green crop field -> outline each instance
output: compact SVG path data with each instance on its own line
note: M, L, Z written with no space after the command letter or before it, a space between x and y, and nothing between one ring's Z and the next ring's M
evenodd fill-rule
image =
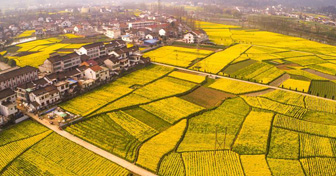
M309 90L309 91L311 94L327 98L334 99L335 99L336 95L336 83L329 81L325 81L313 80L311 83Z

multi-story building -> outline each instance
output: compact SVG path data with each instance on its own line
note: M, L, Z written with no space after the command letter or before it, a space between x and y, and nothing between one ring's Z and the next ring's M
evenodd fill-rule
M132 29L130 28L134 29L143 28L154 25L157 23L154 21L138 21L136 22L131 22L127 23L129 29Z
M24 84L38 79L38 69L30 66L26 66L17 69L0 74L0 91L5 89L10 88L14 90L18 85Z
M84 71L84 77L87 79L92 79L98 81L103 81L107 80L110 76L109 71L109 69L105 67L97 65L89 67Z
M123 48L127 46L126 42L122 40L114 40L112 41L108 44L105 45L106 51L109 56L111 52L119 48Z
M104 34L108 37L112 39L115 39L120 38L121 34L121 32L119 28L108 28Z
M86 55L90 57L90 59L98 58L98 57L106 55L106 49L103 42L99 42L95 43L83 46L77 50L75 50L78 55Z
M196 31L189 32L184 35L183 39L185 43L201 43L209 39L208 38L208 37L206 33L202 30L194 30Z
M55 103L59 101L61 97L60 98L60 93L58 89L53 85L49 85L49 86L38 89L34 91L29 94L30 102L31 102L30 105L31 110L38 110L46 107Z
M44 61L43 65L40 66L39 69L42 72L54 73L61 72L73 69L77 67L81 64L81 56L74 52L63 56L59 56L59 55L51 57Z
M16 95L14 91L8 88L9 89L7 89L0 91L0 125L7 121L9 116L16 114L18 111L16 107Z

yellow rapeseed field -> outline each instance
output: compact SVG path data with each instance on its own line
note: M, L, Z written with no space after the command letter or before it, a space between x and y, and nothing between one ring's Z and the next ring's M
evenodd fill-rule
M138 164L155 172L157 168L160 160L163 156L174 148L181 137L186 127L186 120L183 120L171 127L165 131L152 138L143 144L139 151L139 155L138 157L137 164Z
M243 53L251 46L249 45L240 44L233 46L223 51L219 52L216 53L210 56L195 64L192 68L192 69L201 71L206 72L208 72L216 74L222 70L222 69L233 61L237 58Z
M266 176L270 176L272 175L270 170L269 170L265 156L266 155L242 155L240 156L242 165L246 176L254 176L259 175Z
M212 84L208 87L224 91L225 92L236 94L242 94L251 92L255 92L268 89L266 87L259 85L252 84L239 81L230 79L218 79Z

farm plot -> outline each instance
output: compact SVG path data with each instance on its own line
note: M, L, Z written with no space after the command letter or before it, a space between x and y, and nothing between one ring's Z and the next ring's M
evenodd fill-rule
M265 90L268 88L260 85L259 85L247 83L235 80L229 79L218 79L212 84L208 87L212 88L226 92L236 94L241 94L255 92Z
M46 173L49 175L119 175L127 176L130 172L123 168L113 163L108 160L97 155L92 152L85 149L68 140L54 133L44 139L27 151L14 160L3 172L2 175L8 176L15 175L45 175Z
M119 98L133 91L134 90L127 87L122 83L118 81L112 83L105 85L102 87L98 89L96 89L90 92L72 99L68 101L61 104L60 107L66 110L67 111L84 116L85 116L105 105L110 102Z
M246 176L250 176L261 175L265 176L269 175L270 176L272 175L270 170L267 164L267 162L264 155L242 155L240 156L242 165Z
M196 83L201 83L205 81L206 79L206 77L202 75L199 75L191 73L176 71L171 73L170 72L169 76L172 77L184 80L189 81Z
M149 126L156 130L161 132L165 130L171 126L171 124L152 114L141 108L137 107L137 108L128 109L123 112L125 112L130 115Z
M170 124L174 124L177 121L190 115L198 112L202 110L204 110L204 108L177 97L170 97L172 98L165 99L141 106L140 107L157 116L170 123Z
M312 81L310 86L309 91L312 95L315 95L331 99L335 99L336 97L336 83L329 81L324 81L314 80Z
M336 136L336 126L320 124L301 120L294 118L282 115L276 115L274 121L273 125L277 127L284 128L289 130L293 130L299 132L305 133L322 136L326 137L335 138Z
M183 99L195 104L202 106L206 108L212 108L221 104L224 99L235 97L235 95L226 93L221 91L205 87L201 86L192 92L186 95L181 97Z
M169 73L173 69L159 66L151 66L134 72L121 78L114 82L106 85L100 88L80 96L59 105L64 109L73 113L78 114L85 116L95 111L105 105L113 101L117 100L117 99L130 93L134 90L129 87L136 85L143 85L155 80Z
M314 70L320 71L320 72L332 75L336 75L336 64L330 63L322 63L324 64L309 65L308 68L310 68Z
M159 132L145 124L133 117L129 115L122 111L120 111L116 112L108 113L108 116L116 123L123 128L130 134L142 142L147 139L153 136Z
M152 100L149 99L137 94L132 93L128 95L109 104L103 107L92 114L91 116L108 112L115 110L124 108L141 104L146 103L148 103L152 101Z
M303 116L303 120L311 122L323 124L330 125L335 125L336 127L336 114L332 113L325 112L321 111L314 111L310 110Z
M217 146L223 149L231 149L231 146L246 116L250 112L250 107L240 98L235 98L233 99L228 99L220 106L217 109L206 112L201 115L194 117L189 120L189 124L188 129L183 140L179 146L177 152L196 151L213 150L215 149L216 133L217 130L217 138L223 142L225 137L225 145Z
M6 165L10 164L14 159L23 153L29 148L44 138L51 133L51 131L47 131L40 134L23 139L11 142L2 146L0 146L0 171L3 169L5 169Z
M190 90L196 86L196 84L178 79L170 77L166 77L154 82L134 91L134 93L149 99L154 100L184 93L185 92Z
M48 129L34 121L30 120L26 120L18 125L16 125L8 129L4 129L0 134L0 146L5 145L9 143L27 138L40 134L47 131Z
M249 59L235 63L231 64L226 68L222 71L225 74L230 74L230 75L241 69L249 66L257 62L258 61L250 60L252 59Z
M273 126L272 130L268 156L266 156L270 158L281 159L299 159L299 152L300 148L299 139L299 134L296 132L280 128L274 127Z
M185 175L185 170L184 163L182 157L180 153L171 153L169 154L162 159L164 160L161 161L158 173L159 175L163 175L176 176Z
M233 46L223 51L219 52L216 53L210 56L195 64L191 69L197 70L205 72L208 72L216 74L219 72L237 58L243 53L251 46L249 45L239 44L234 46Z
M125 120L119 120L118 123L111 118L107 115L99 115L86 120L66 128L66 132L67 131L89 142L110 152L118 155L131 161L135 160L135 154L137 147L142 143L138 139L130 134L127 130L131 131L132 129L128 128L134 124L130 121L125 122ZM140 123L135 127L140 128L139 126L145 126ZM124 127L118 124L126 123ZM142 140L144 138L140 136Z
M286 104L292 105L299 106L304 108L305 106L304 100L305 96L303 95L292 92L287 92L280 90L275 90L271 92L263 95L262 96L281 103Z
M304 70L297 70L292 69L290 70L286 70L284 71L294 77L296 76L300 76L305 78L309 80L327 80L327 79L316 75L308 72Z
M326 112L332 113L336 113L336 102L332 101L325 100L314 97L307 96L305 99L306 107L307 109Z
M183 134L187 124L187 120L182 120L175 125L169 128L165 131L152 138L144 143L141 147L139 151L138 159L137 160L137 164L138 164L144 167L153 171L157 171L158 165L162 157L170 151L174 149L178 141L179 141Z
M193 176L214 175L219 175L236 176L240 175L243 176L244 174L242 167L240 163L239 155L231 151L224 150L226 151L216 151L194 152L186 152L181 154L185 163L186 173L187 176Z
M336 158L328 158L315 157L311 158L308 158L300 159L300 163L301 162L306 174L309 175L336 175Z
M214 51L206 50L200 50L187 48L171 46L164 46L152 51L145 53L144 57L150 57L154 62L158 62L182 67L186 67L190 66L193 62L195 60L203 58L211 54Z
M331 139L323 137L316 136L314 135L304 134L300 134L300 156L301 158L314 157L333 157L334 155L332 148Z
M266 154L268 135L269 137L269 133L272 123L271 125L274 113L273 115L273 113L257 110L252 110L246 118L237 138L234 143L233 147L233 151L234 151L240 154L255 154L253 155L262 154Z
M299 65L304 66L310 65L319 64L327 63L328 62L316 56L305 56L301 57L298 57L285 59L288 61L299 64Z
M253 97L243 96L243 97L248 104L254 107L260 108L261 109L270 110L275 112L293 117L298 119L302 119L303 116L307 111L308 110L301 107L285 104L280 103L266 98L260 97Z
M230 75L232 76L243 79L248 80L260 82L267 84L284 74L284 71L279 70L275 67L269 64L262 62L257 62L253 64L252 64L233 73Z
M272 175L277 176L291 175L300 176L305 176L300 163L298 160L293 160L275 159L267 158L267 161L271 170L272 174Z
M16 37L18 38L22 38L31 37L35 32L35 30L27 30L25 31L18 36Z

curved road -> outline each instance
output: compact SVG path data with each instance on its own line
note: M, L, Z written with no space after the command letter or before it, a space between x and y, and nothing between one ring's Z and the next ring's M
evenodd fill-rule
M151 172L144 169L134 164L119 157L108 152L77 137L65 131L59 129L57 126L49 124L46 120L41 120L36 116L33 114L28 112L24 112L24 113L43 125L47 127L62 136L93 152L119 165L124 168L125 168L134 173L143 176L157 176Z

